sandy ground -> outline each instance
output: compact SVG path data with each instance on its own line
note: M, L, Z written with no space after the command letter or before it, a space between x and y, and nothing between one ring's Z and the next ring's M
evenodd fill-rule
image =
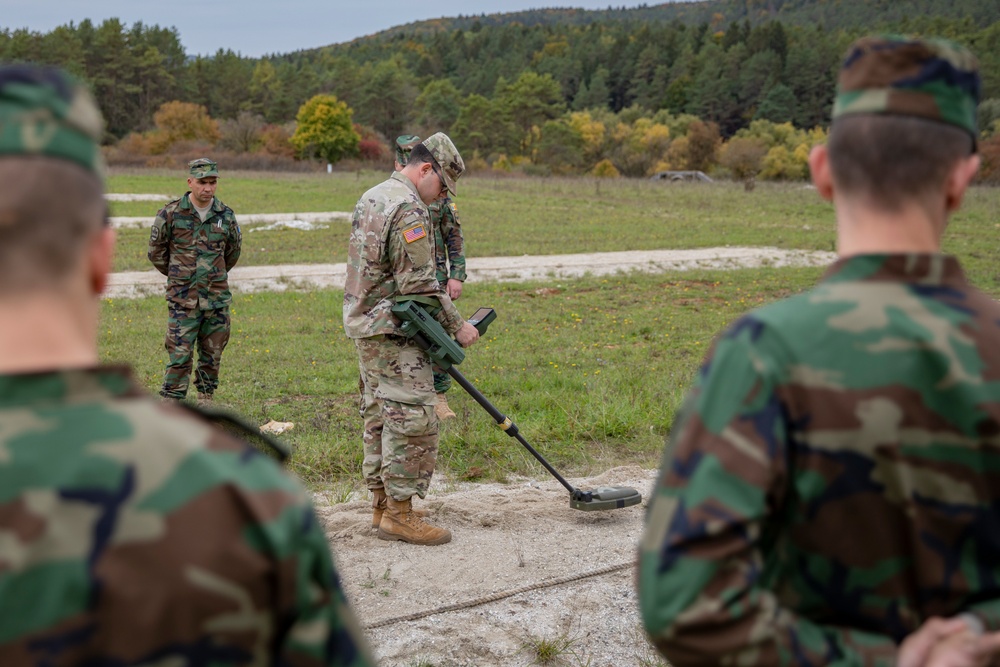
M680 271L696 269L733 269L763 266L825 266L836 260L833 252L790 250L767 247L718 247L697 249L616 252L537 256L468 258L467 263L468 282L496 281L500 282L568 278L626 273L633 271L651 272ZM346 264L309 264L237 267L230 272L230 284L236 292L281 291L290 289L343 288L346 269ZM134 298L163 293L166 278L154 270L136 272L124 272L112 274L105 294L106 298Z
M439 667L545 664L598 667L661 664L645 640L637 607L634 564L645 508L657 471L621 466L594 478L569 480L575 487L590 489L602 486L629 486L642 492L643 504L611 511L583 512L569 508L569 493L552 478L519 479L507 484L452 484L435 478L429 496L415 505L432 511L429 521L453 531L453 540L444 546L426 547L379 540L371 527L370 500L356 492L348 502L336 503L321 494L316 499L318 512L325 525L347 593L381 665L405 667L428 665ZM483 603L414 620L394 619L468 601ZM541 663L535 645L559 646L556 662ZM585 575L614 565L623 568L546 587L555 580ZM524 591L492 602L481 599L520 589Z

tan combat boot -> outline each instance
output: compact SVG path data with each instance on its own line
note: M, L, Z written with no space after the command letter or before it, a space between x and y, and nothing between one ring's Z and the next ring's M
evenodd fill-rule
M373 494L372 505L373 512L372 519L372 528L376 530L379 526L384 512L386 508L386 503L387 495L383 488L372 489ZM411 509L412 513L418 517L424 518L430 515L430 511L419 509Z
M453 412L448 404L445 393L437 393L437 401L435 405L435 413L439 420L444 420L451 419L456 417L456 413Z
M387 497L386 501L387 505L381 519L378 531L378 538L385 540L397 540L419 545L438 545L448 543L451 539L451 534L448 530L436 527L426 523L412 511L411 500L397 501L391 497Z
M212 403L213 399L213 395L206 393L198 392L197 397L197 405L204 406Z

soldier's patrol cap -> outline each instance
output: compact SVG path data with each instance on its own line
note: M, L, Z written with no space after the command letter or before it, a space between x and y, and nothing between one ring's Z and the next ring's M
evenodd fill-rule
M210 177L219 177L218 167L216 162L208 158L199 158L188 162L189 173L192 178L198 179Z
M0 66L0 155L39 155L69 160L102 177L105 171L103 158L99 146L103 134L104 122L97 104L87 88L79 81L60 69L27 64Z
M440 168L447 188L452 195L457 195L456 182L465 171L465 164L457 149L451 140L446 134L439 132L421 142L432 155Z
M967 48L948 40L936 38L913 38L895 35L863 37L852 44L839 73L836 97L832 115L833 120L854 114L873 114L917 117L952 125L967 131L975 141L978 135L976 108L980 98L981 85L977 60Z
M420 143L421 139L415 135L400 135L395 142L395 151L396 161L401 166L407 165L412 148Z

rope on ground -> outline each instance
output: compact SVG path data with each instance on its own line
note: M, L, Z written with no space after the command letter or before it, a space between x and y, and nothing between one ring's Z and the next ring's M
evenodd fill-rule
M447 612L469 608L496 601L530 591L556 586L575 581L623 570L633 567L635 563L631 561L600 568L586 572L557 578L468 600L401 616L392 617L364 625L364 629L374 629L391 625L398 623L412 621Z

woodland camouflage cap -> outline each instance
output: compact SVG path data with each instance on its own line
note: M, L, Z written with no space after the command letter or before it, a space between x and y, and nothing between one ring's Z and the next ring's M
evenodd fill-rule
M420 143L420 138L415 135L400 135L395 142L395 149L396 161L401 166L405 166L408 161L410 153L413 147Z
M189 162L188 164L190 177L198 179L212 177L219 177L218 167L216 162L208 158L199 158Z
M99 108L89 91L81 82L59 69L26 64L0 66L0 155L41 155L69 160L103 177L104 164L99 145L102 137L104 124Z
M453 196L457 195L456 182L465 171L465 164L457 149L451 140L446 134L438 132L422 142L425 147L432 154L441 170L447 188Z
M856 41L851 47L840 71L832 119L852 114L880 114L918 117L954 125L969 132L975 141L977 134L976 107L980 97L980 80L977 60L966 48L945 39L918 39L899 36L869 36Z

